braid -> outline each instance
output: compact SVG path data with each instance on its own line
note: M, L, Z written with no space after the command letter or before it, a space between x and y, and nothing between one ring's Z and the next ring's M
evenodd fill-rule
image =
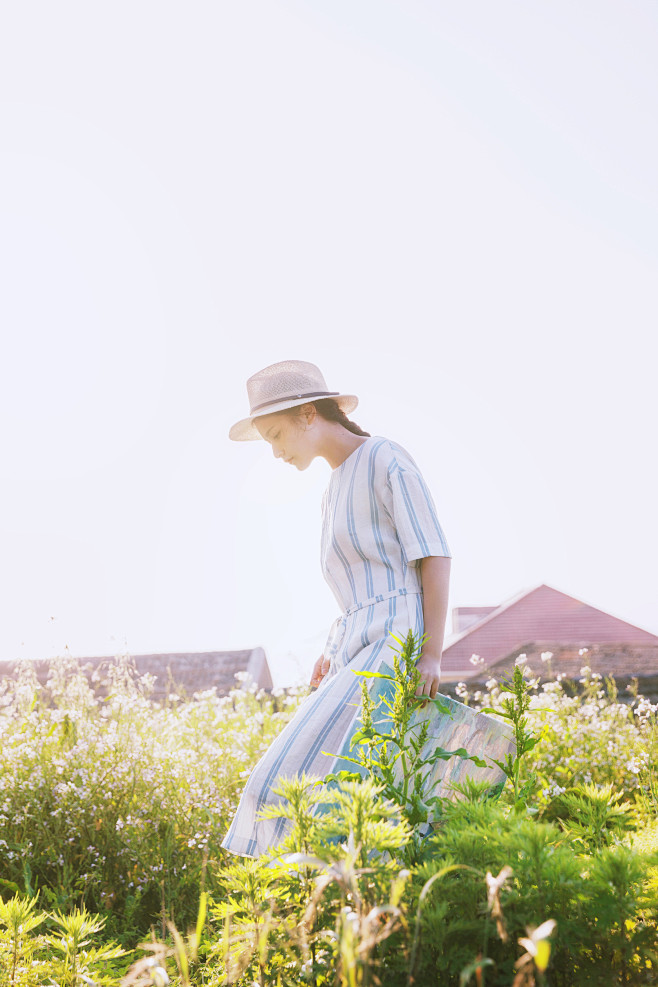
M335 400L331 398L326 398L312 402L320 416L326 420L332 422L336 422L349 431L356 435L370 437L370 433L366 432L358 425L354 422L348 419Z

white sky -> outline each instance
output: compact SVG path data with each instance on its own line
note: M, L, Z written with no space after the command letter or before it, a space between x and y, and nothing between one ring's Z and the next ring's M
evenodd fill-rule
M373 0L83 3L5 4L0 32L0 267L1 385L0 658L82 655L265 646L281 685L309 669L338 610L319 570L320 499L330 470L322 460L302 474L273 460L264 443L229 443L228 426L247 413L245 379L280 358L319 363L331 389L360 394L357 422L408 447L431 486L454 557L450 605L491 605L542 581L658 634L656 402L658 207L658 6L653 2L436 2Z

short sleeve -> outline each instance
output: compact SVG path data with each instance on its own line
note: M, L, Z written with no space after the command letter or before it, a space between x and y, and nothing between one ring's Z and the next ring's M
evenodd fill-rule
M435 556L451 558L449 547L438 519L433 499L422 476L418 471L400 467L396 461L389 472L388 481L391 493L392 517L406 564L426 557Z

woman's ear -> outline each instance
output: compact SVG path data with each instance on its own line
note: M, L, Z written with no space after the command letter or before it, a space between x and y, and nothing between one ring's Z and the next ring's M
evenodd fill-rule
M303 419L305 428L310 427L315 421L317 417L317 410L311 402L300 406L300 413Z

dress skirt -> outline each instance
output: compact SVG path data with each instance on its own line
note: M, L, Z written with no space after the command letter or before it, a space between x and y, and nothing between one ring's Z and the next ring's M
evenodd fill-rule
M392 662L392 646L397 647L391 633L405 638L410 628L422 634L422 603L420 595L396 590L394 595L382 600L370 602L345 614L334 624L330 638L330 670L318 689L304 700L291 720L277 737L253 770L248 780L235 817L222 845L227 850L246 856L258 856L280 843L286 834L288 826L286 819L259 819L259 812L267 805L281 801L272 791L280 777L305 774L321 778L331 772L338 756L358 726L362 679L355 671L377 671L382 661ZM367 641L370 634L375 640L362 649L348 662L343 645L346 639L361 641L362 633Z

